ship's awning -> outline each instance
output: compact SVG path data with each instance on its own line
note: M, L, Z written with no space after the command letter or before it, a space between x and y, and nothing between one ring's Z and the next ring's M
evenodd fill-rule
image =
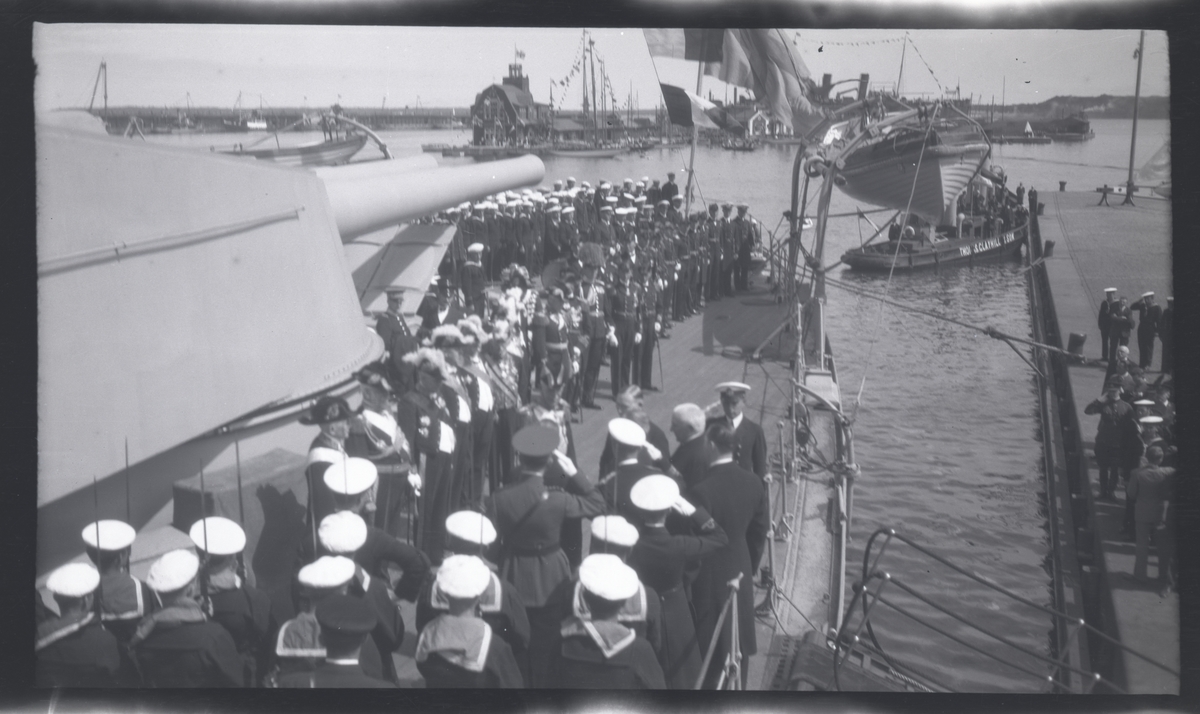
M39 272L39 508L124 468L126 440L131 463L136 463L265 406L333 386L382 353L381 341L365 325L321 179L308 172L205 153L39 125L37 132L38 268Z

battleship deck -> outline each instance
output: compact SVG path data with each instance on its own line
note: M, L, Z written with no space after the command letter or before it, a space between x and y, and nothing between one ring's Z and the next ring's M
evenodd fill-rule
M1162 305L1171 293L1171 213L1169 201L1135 195L1133 208L1113 199L1108 206L1098 206L1095 193L1063 192L1038 195L1045 208L1039 222L1042 240L1056 243L1052 257L1046 262L1060 334L1077 333L1085 335L1084 357L1100 357L1100 337L1096 318L1105 287L1115 287L1133 303L1143 292L1154 290ZM1102 581L1099 589L1104 630L1132 649L1149 655L1175 670L1179 669L1179 601L1176 592L1162 597L1155 588L1139 585L1132 579L1134 546L1120 537L1124 503L1123 494L1116 505L1098 502L1098 471L1091 456L1098 417L1083 414L1084 407L1101 393L1104 373L1100 368L1072 364L1069 374L1088 471L1087 501L1097 570ZM1174 694L1179 692L1179 678L1133 655L1113 653L1114 678L1132 694ZM1153 382L1161 365L1161 345L1157 345L1149 376ZM1152 556L1150 574L1157 574L1156 558ZM1131 353L1137 354L1136 340L1131 340Z

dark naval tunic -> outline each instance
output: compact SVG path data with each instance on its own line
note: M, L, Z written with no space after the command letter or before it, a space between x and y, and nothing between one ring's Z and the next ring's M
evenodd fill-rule
M111 687L131 684L122 680L123 664L117 639L99 624L93 611L62 617L50 617L37 627L35 679L36 687Z
M325 660L314 667L311 671L294 672L279 678L279 688L393 688L394 685L367 675L357 661L335 661Z
M493 633L491 626L481 619L463 617L446 614L437 617L423 628L417 647L415 657L418 669L424 678L427 688L523 688L524 681L513 654L504 640Z

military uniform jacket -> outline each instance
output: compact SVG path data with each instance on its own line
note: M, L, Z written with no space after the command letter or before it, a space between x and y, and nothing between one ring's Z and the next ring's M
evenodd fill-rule
M318 664L310 671L300 671L287 674L279 678L279 688L395 688L392 684L365 674L358 662L333 662L326 660Z
M526 607L541 607L545 605L554 589L571 575L567 557L559 547L563 520L574 518L590 518L604 512L604 498L580 473L565 482L570 491L547 487L540 476L528 476L523 480L503 488L487 500L487 510L497 529L501 543L500 574L517 588Z
M483 620L441 614L422 629L415 656L417 667L425 679L426 688L523 688L524 681L512 651L504 640L494 635L490 626Z
M662 454L662 459L658 461L652 461L645 450L638 450L638 462L648 466L654 466L659 470L654 473L666 473L671 466L669 441L664 431L654 422L650 422L646 435L647 442L656 447ZM607 475L613 472L616 466L614 444L611 436L607 436L599 464L599 474Z
M312 671L326 656L326 651L319 638L320 626L312 612L303 612L281 626L275 638L274 651L274 662L280 673L276 683L284 676L293 672ZM378 648L372 638L368 637L361 648L359 660L362 671L370 677L381 680L384 678L382 660Z
M123 667L117 639L97 622L94 611L65 617L54 617L43 622L37 627L35 681L36 687L107 687L120 686Z
M616 621L635 632L637 636L650 644L656 654L661 651L663 640L663 620L660 595L651 587L639 582L638 591L628 598L616 616ZM583 597L583 588L577 577L575 579L562 582L551 598L551 604L556 613L556 618L560 622L573 618L591 621L592 617L589 607ZM593 541L592 553L603 552L594 547L597 542Z
M590 286L585 283L582 287L581 299L583 306L583 316L581 328L581 333L592 340L605 338L608 326L606 311L608 303L605 286L598 282L593 282Z
M382 657L390 657L391 653L399 649L404 640L405 626L399 609L391 600L388 594L388 586L381 578L369 576L360 566L347 591L347 595L360 598L372 606L378 619L376 626L370 636L375 642Z
M428 457L443 453L447 455L453 454L455 443L454 428L456 423L457 399L447 400L439 389L432 397L412 391L405 394L398 403L398 423L415 452L419 453Z
M210 581L207 590L212 607L212 619L223 626L231 635L239 654L257 654L267 649L271 627L270 599L266 594L243 582L239 576L229 573L231 577L227 587ZM225 580L225 573L218 579Z
M1143 299L1136 302L1131 306L1131 310L1136 310L1139 314L1137 331L1139 339L1144 339L1151 338L1157 334L1159 323L1161 319L1163 310L1161 306L1157 305L1148 305Z
M617 320L638 320L641 315L641 294L640 287L637 282L632 280L625 283L618 282L606 295L607 299L605 312L607 320L611 323Z
M230 634L219 624L206 618L178 622L165 620L157 622L143 639L134 638L134 652L146 686L164 688L223 687L242 687L244 674L242 659ZM178 608L169 608L149 617L154 618ZM144 620L139 632L147 625Z
M606 222L601 219L594 224L590 233L590 240L605 246L613 246L616 242L616 232L615 225L610 221Z
M1104 300L1100 305L1097 323L1099 329L1103 332L1107 331L1109 329L1111 322L1110 312L1112 305L1108 300Z
M756 474L761 478L765 477L767 470L767 445L765 435L760 425L750 420L744 413L734 433L736 441L734 456L736 463L743 468ZM706 428L716 423L724 423L733 426L729 418L724 415L718 418L707 420Z
M412 335L402 315L390 312L383 312L377 319L375 329L383 341L390 354L396 357L415 350L419 344Z
M658 689L666 688L663 673L652 646L632 630L614 622L587 622L571 618L560 630L560 642L551 665L551 680L557 687L572 689L619 690Z
M633 522L640 522L640 512L633 505L630 499L630 494L634 485L643 477L661 473L660 467L638 463L631 464L617 465L613 471L603 476L598 484L605 497L610 512L622 515Z
M669 200L673 199L677 195L679 195L679 187L674 181L668 181L661 185L660 200L664 199Z
M683 480L684 493L689 494L694 487L703 481L707 474L708 467L717 455L703 434L679 446L671 457L671 464L680 474Z
M437 327L448 324L455 324L466 316L460 307L452 302L448 304L447 312L444 317L440 315L436 299L431 297L427 296L419 307L417 313L422 318L422 322L418 336L423 338L427 336Z
M491 627L492 631L507 642L515 655L526 652L530 636L530 627L523 601L514 586L492 572L491 581L480 598L478 607L481 619ZM417 601L416 616L416 627L420 632L427 624L438 616L449 612L449 602L433 582L426 582Z
M461 267L458 277L459 283L466 301L470 302L484 296L486 284L486 279L482 266L478 263L469 261Z
M395 595L401 599L413 601L416 597L422 583L429 577L430 565L429 558L418 549L392 536L381 529L368 525L366 542L355 553L353 559L368 573L383 580L387 564L392 563L403 569L403 574L395 587Z
M128 643L142 617L158 609L158 598L148 586L128 573L115 570L103 574L97 591L101 621L105 628L114 634L120 643Z
M543 241L544 249L544 258L548 262L561 258L567 253L563 241L563 224L559 221L548 218L546 222Z

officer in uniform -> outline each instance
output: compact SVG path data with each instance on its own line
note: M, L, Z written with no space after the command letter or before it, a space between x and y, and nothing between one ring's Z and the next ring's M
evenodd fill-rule
M38 624L35 645L35 687L108 687L130 685L128 668L122 659L117 639L103 627L96 615L94 595L100 583L100 574L91 564L69 563L51 573L45 584L58 606L59 613Z
M473 243L467 247L467 261L461 268L458 276L458 280L464 296L464 304L468 313L483 316L486 302L486 278L480 259L485 247L480 243Z
M1097 322L1101 337L1102 360L1106 362L1110 360L1109 348L1109 340L1111 321L1111 311L1116 305L1117 296L1116 298L1117 288L1111 287L1105 289L1105 298L1100 305L1098 318ZM1111 355L1114 360L1116 355Z
M662 616L662 644L659 655L668 687L672 689L692 689L700 672L702 658L688 596L685 591L684 572L686 564L705 557L728 544L728 536L705 509L692 505L681 497L678 484L666 475L650 475L636 482L630 494L631 503L642 513L641 534L626 560L644 584L656 591L660 601ZM686 528L677 528L678 534L669 531L666 522L673 513L676 520L686 519Z
M723 296L733 296L734 292L733 276L738 252L738 248L733 221L731 214L732 208L731 204L726 203L721 206L723 214L719 222L722 259L721 268L721 292Z
M748 205L744 203L738 205L738 214L733 220L733 235L736 248L736 258L734 287L741 292L749 289L749 274L752 252L758 241L756 222L747 215Z
M748 418L744 412L746 395L751 388L748 384L737 382L726 382L716 385L716 391L720 394L719 412L715 409L710 410L709 427L716 423L725 423L735 432L735 442L734 457L739 466L756 474L761 479L767 478L767 445L765 435L760 425Z
M157 594L163 608L141 619L131 643L145 685L158 688L229 687L244 687L243 663L232 637L224 627L209 618L198 602L197 578L199 563L197 556L189 550L173 550L160 557L150 568L146 582Z
M331 464L341 462L349 457L345 449L345 441L350 435L350 420L354 415L344 398L324 395L314 405L307 416L301 418L299 423L319 426L320 432L310 445L305 472L308 490L306 525L310 532L305 541L306 546L316 546L316 528L322 518L333 511L333 496L324 485L323 475Z
M1159 320L1158 334L1162 344L1162 352L1161 371L1165 374L1172 374L1174 353L1173 344L1173 318L1174 314L1173 297L1168 296L1166 307Z
M635 347L640 340L639 333L642 312L640 287L632 277L632 266L622 259L618 264L616 275L616 283L612 291L607 294L606 319L609 325L608 339L610 347L610 358L613 398L630 382Z
M1139 300L1130 306L1130 310L1139 312L1137 334L1139 353L1139 366L1144 370L1150 368L1154 354L1154 342L1162 315L1162 308L1155 303L1155 294L1152 290L1143 294Z
M1130 334L1134 323L1130 308L1125 298L1121 296L1115 304L1110 303L1109 314L1109 345L1108 352L1111 360L1115 360L1117 347L1128 345Z
M560 544L564 520L598 516L604 509L604 498L585 477L578 473L573 463L556 450L559 446L559 434L555 429L531 424L513 436L513 446L519 457L519 467L512 475L507 486L488 499L487 510L496 525L501 543L499 562L501 576L513 584L522 596L531 630L529 669L533 686L545 686L546 680L547 652L536 652L534 641L557 629L554 610L547 607L551 594L560 583L570 578L570 563ZM547 485L543 478L553 458L564 475L559 487Z
M628 599L638 591L639 582L636 573L616 556L609 554L593 554L584 560L579 569L579 580L582 586L581 598L590 617L573 616L563 622L560 628L551 634L552 669L550 682L556 687L603 690L646 689L665 689L662 669L651 645L630 628L618 621L618 616Z
M598 409L595 400L596 387L610 330L606 315L608 302L605 287L597 278L598 266L584 264L580 298L583 310L581 329L581 335L587 338L587 344L582 353L583 386L582 403L585 408Z
M661 191L660 198L673 201L678 196L682 202L682 197L679 193L679 188L675 181L675 175L672 171L667 174L667 180L663 185Z
M674 226L681 228L685 226L686 220L686 216L684 216L684 205L682 196L676 195L669 200L670 204L667 213L668 218Z
M413 377L411 368L407 368L402 361L404 355L416 350L419 346L418 340L414 337L401 312L404 290L400 288L390 288L386 290L387 308L377 319L375 329L383 341L387 352L389 377L401 393L412 387Z
M85 527L81 533L87 555L100 571L100 582L97 593L100 621L123 645L129 642L142 617L157 609L157 600L148 586L129 573L129 564L132 544L136 534L131 526L119 520L100 520Z
M245 687L257 686L260 674L266 671L268 655L270 651L269 634L272 630L270 597L243 580L244 567L240 559L246 543L245 533L237 523L222 517L207 517L196 522L189 531L189 536L196 547L200 562L199 586L202 604L210 617L228 631L242 660Z
M722 296L722 290L721 271L723 258L722 253L722 226L718 215L719 205L713 202L709 207L709 214L701 225L708 251L707 260L707 267L703 281L705 285L706 297L710 300L719 300Z
M367 604L356 598L344 595L331 595L316 606L315 616L320 628L320 638L325 650L325 657L309 671L296 671L279 678L280 688L392 688L391 684L367 675L360 663L362 650L369 634L376 627L376 614Z
M612 440L616 467L614 471L606 474L601 478L598 484L604 495L610 513L618 514L635 520L638 516L629 499L629 494L635 483L643 477L661 472L658 467L640 463L639 455L647 446L645 431L637 423L625 418L611 419L608 425L608 433Z
M645 262L641 299L642 309L638 327L638 334L635 338L635 352L632 369L631 383L639 385L643 390L653 390L652 379L655 349L662 324L660 318L662 307L662 292L659 287L658 268L659 262L652 248L645 251L643 255Z

